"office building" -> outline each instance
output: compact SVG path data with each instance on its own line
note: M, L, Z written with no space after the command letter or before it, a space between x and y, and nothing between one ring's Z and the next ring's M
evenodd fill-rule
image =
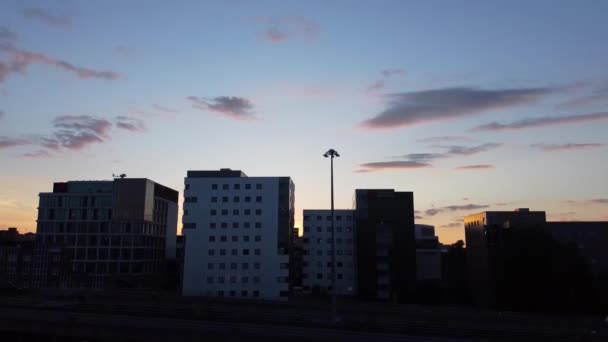
M289 287L289 261L294 223L294 184L289 177L249 177L240 171L225 169L217 171L188 171L185 181L183 223L183 233L185 237L185 252L182 294L190 296L208 296L273 299L286 299Z
M332 232L331 210L303 210L303 261L302 280L304 289L315 292L330 293L332 282ZM356 232L353 210L334 210L335 217L336 275L336 295L356 295L356 263L355 259L356 253L354 240Z
M442 266L441 262L442 256L442 252L439 246L438 238L435 234L435 227L431 225L415 224L416 251L416 277L420 285L421 282L438 281L442 279Z
M412 192L398 192L391 189L356 189L354 197L355 219L356 223L357 277L357 289L360 296L369 299L380 299L406 302L413 299L416 285L416 246L414 222L414 201Z
M497 275L500 270L500 260L509 247L509 237L512 231L519 229L534 228L543 228L546 222L546 213L542 211L531 211L525 207L511 211L488 211L464 217L467 258L467 271L469 278L469 286L474 304L482 306L495 306L499 299Z
M575 221L571 222L547 222L545 226L547 231L558 241L565 244L576 246L580 255L585 258L589 265L592 272L596 275L604 273L608 274L608 248L606 248L606 242L608 242L608 222L594 222Z
M5 230L0 231L0 289L9 288L32 288L33 280L32 274L35 246L35 234L32 233L20 234L16 228L12 227Z
M178 192L148 179L121 178L110 181L70 181L63 183L54 183L53 191L40 193L37 225L35 273L36 287L76 289L159 288L163 286L167 261L175 259L175 248L177 229Z

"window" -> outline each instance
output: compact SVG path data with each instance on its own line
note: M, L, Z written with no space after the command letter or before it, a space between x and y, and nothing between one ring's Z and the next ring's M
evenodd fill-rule
M228 201L228 197L227 196L223 196L222 198L222 202L225 203L229 202Z
M210 215L212 216L216 216L217 215L217 211L215 209L211 209L210 211Z
M342 231L342 227L336 227L336 232L341 233Z
M327 215L326 217L327 221L331 221L332 216L331 215Z
M343 267L343 263L341 262L337 262L337 267L340 267L338 268Z
M337 215L336 218L337 221L341 221L342 220L342 216L341 215Z
M223 184L222 187L223 190L228 190L229 189L229 185L227 184Z
M190 188L190 184L185 184L185 190L189 190ZM93 198L92 198L93 200L95 199Z
M211 222L209 225L209 228L212 229L216 229L216 224L215 222Z
M310 239L308 238L303 238L303 243L306 244L310 242Z
M318 215L317 217L316 215L316 219L319 221L322 220L322 216Z
M226 254L226 250L224 249L220 249L220 254L221 256L225 256Z
M336 241L337 244L341 244L342 243L342 239L341 238L337 238Z
M240 189L240 184L234 184L233 187L233 189L238 190Z
M236 249L232 249L231 251L231 255L233 256L237 256L238 254L238 250Z
M243 236L243 241L248 242L249 242L250 238L248 235L244 235L246 236Z
M288 282L288 278L286 277L277 277L277 282L280 283L286 283Z
M215 250L213 249L209 249L208 251L208 255L211 256L213 256L215 254Z
M322 279L323 278L323 274L321 273L317 273L317 279Z
M247 216L251 214L251 210L249 209L245 209L244 211L244 215L245 215Z
M259 228L258 229L262 227L261 222L256 222L255 224L255 228Z
M217 199L219 199L215 196L212 196L211 199L212 204L213 203L217 203Z
M260 249L254 249L254 255L260 255L261 253Z
M317 232L320 232L318 233L322 232L322 227L318 226L317 228Z
M339 273L337 275L337 279L343 279L343 274Z
M195 229L196 227L196 223L183 223L183 228L188 229Z
M331 262L327 262L326 264L329 269L332 265L332 263Z
M196 197L185 197L185 202L188 203L196 203L198 200L198 198Z
M256 196L256 202L260 203L261 201L262 203L262 196Z
M219 263L219 269L221 270L225 270L226 268L226 264L224 263Z
M338 255L343 255L343 251L341 250L337 250L336 253Z
M251 202L251 197L249 196L245 196L245 202Z
M241 282L245 284L249 282L249 278L248 276L244 276L242 277L241 278Z
M240 197L236 196L233 197L233 202L238 203L240 202Z
M214 278L212 277L207 277L207 283L210 284L214 282Z
M259 190L263 189L262 188L262 184L258 183L256 185L256 189Z
M251 184L245 184L245 188L246 190L250 190L251 188Z
M259 291L258 290L254 290L253 293L253 297L259 297Z
M245 222L244 224L244 228L250 228L250 222Z
M235 277L237 276L231 276L230 279L230 283L236 283L237 278ZM233 290L234 291L229 291L231 292L231 296L234 296L235 295L235 291Z
M188 216L189 213L188 210L184 209L183 212L183 216Z
M231 263L231 270L236 270L237 268L237 263Z
M238 236L234 235L232 237L232 242L238 242Z
M207 268L207 269L211 270L214 269L214 264L212 263L208 263Z
M253 279L253 283L256 284L260 282L260 277L258 276L254 276Z
M246 290L242 290L241 292L241 296L243 297L247 297L248 295L248 291Z
M211 235L210 237L209 235L209 242L215 242L215 236Z
M308 215L304 215L303 219L305 220L303 221L308 221L309 220L309 216Z
M260 216L262 214L262 210L260 209L256 209L255 213L256 213L257 216Z
M260 263L256 262L255 264L254 262L254 269L259 270L260 268Z
M254 239L256 242L260 242L261 241L261 237L260 235L256 235L254 238Z
M224 235L223 234L220 238L221 243L222 242L226 242L227 241L227 237Z
M232 227L233 228L235 228L233 229L239 228L239 223L237 222L233 222Z
M223 209L222 208L221 213L223 216L227 216L228 215L228 211L227 209Z
M281 269L287 269L289 268L289 264L287 263L281 263L280 266Z
M329 226L327 227L326 228L326 232L331 232L331 227Z
M212 184L212 190L217 190L218 189L218 185L216 184Z
M221 277L218 277L218 283L222 284L226 281L225 280L223 276L219 276ZM223 296L223 291L221 291L222 293L221 295Z
M317 254L316 252L317 256L322 256L322 250L317 250Z
M218 291L218 295L219 297L223 297L224 296L224 292L225 291L222 290Z
M237 209L233 209L233 214L234 216L238 216L239 214L239 210Z
M243 263L242 264L242 268L243 270L247 270L249 265L249 264L245 262Z
M227 223L226 222L222 222L221 224L221 228L227 228Z

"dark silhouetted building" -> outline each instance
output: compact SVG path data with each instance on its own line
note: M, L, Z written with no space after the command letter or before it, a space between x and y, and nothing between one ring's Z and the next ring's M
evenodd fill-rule
M608 249L606 245L608 242L608 222L592 222L575 221L571 222L546 222L546 230L559 242L576 246L580 255L586 259L590 266L590 270L595 274L608 273Z
M16 228L9 228L0 232L0 289L9 288L28 288L32 287L32 275L35 246L35 234L32 233L20 234Z
M178 192L148 179L123 178L110 181L71 181L63 183L54 183L53 192L40 193L37 225L35 273L37 288L89 289L142 288L152 289L164 287L166 283L165 274L168 261L175 262L175 249L177 229Z
M441 257L441 250L439 246L438 238L435 234L435 227L430 225L416 224L415 226L416 248L416 272L419 285L425 286L425 283L432 281L440 281L442 276Z
M416 244L414 222L414 201L412 192L398 192L391 189L356 189L354 197L354 205L357 231L356 236L358 293L363 298L389 300L406 302L412 300L416 286Z
M527 207L513 211L488 211L464 217L467 258L467 270L472 300L476 305L485 306L496 306L497 294L497 271L500 271L500 261L505 252L509 249L509 236L513 230L531 228L543 228L546 221L546 213L542 211L530 211Z

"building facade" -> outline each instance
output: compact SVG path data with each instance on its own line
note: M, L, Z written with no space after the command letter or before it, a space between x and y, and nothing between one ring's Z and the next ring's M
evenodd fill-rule
M208 296L273 299L278 300L287 298L289 287L289 260L294 222L294 182L288 177L248 177L243 172L227 169L216 171L188 171L185 181L183 224L183 233L186 238L182 294L190 296Z
M525 207L511 211L488 211L467 216L464 219L467 256L467 267L468 281L472 300L476 305L485 306L495 306L498 295L497 290L497 272L499 268L499 261L508 248L509 236L513 230L531 228L543 228L546 222L546 213L542 211L531 211Z
M602 274L608 274L608 248L605 247L608 240L608 222L595 222L576 221L572 222L546 222L546 230L558 241L565 244L571 244L576 246L580 255L586 259L592 272L597 275Z
M327 292L331 291L332 279L332 257L331 230L332 226L331 215L331 210L303 210L303 259L302 282L305 290ZM356 246L355 242L356 230L353 210L334 210L335 215L336 277L336 295L357 295L356 284Z
M0 232L0 289L7 288L31 288L33 284L33 270L35 246L35 234L32 233L20 234L16 228L9 228Z
M37 226L35 271L36 287L43 288L88 289L136 288L159 288L163 286L167 260L175 260L175 248L177 229L178 192L148 179L122 178L111 181L71 181L63 183L54 183L53 192L40 192Z
M357 230L356 238L357 254L357 287L359 295L363 298L389 300L406 302L413 299L416 286L416 246L414 220L414 201L412 192L398 192L391 189L356 189L354 197L355 218Z
M415 224L416 251L416 276L420 287L420 282L437 281L441 280L442 276L441 255L442 252L439 246L438 238L435 234L435 227L431 225Z

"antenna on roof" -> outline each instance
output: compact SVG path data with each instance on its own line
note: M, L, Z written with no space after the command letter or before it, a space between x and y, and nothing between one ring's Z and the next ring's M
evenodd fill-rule
M112 174L113 178L118 178L123 179L127 177L128 176L124 173L117 175L116 174Z

